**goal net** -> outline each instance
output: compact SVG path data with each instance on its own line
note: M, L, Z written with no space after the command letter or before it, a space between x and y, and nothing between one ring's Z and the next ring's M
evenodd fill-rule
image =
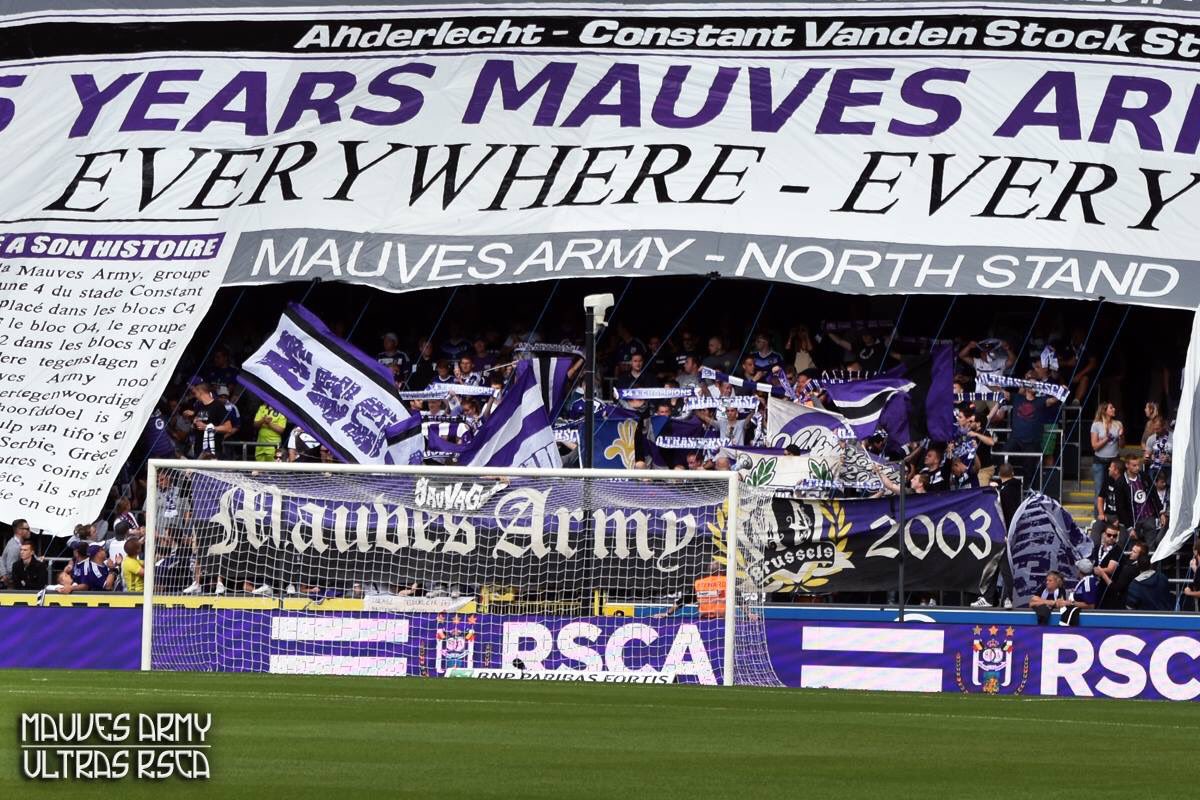
M398 467L212 462L151 462L142 661L143 669L481 677L627 682L688 682L780 685L768 657L761 591L745 566L760 563L764 537L755 521L768 518L770 498L739 484L733 473L638 472Z

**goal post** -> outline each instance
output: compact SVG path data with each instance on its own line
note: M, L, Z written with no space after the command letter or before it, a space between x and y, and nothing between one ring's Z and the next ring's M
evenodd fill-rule
M739 483L736 472L488 468L153 460L149 463L141 669L493 677L779 685L768 655L761 592L745 566L759 562L765 536L753 529L771 498Z

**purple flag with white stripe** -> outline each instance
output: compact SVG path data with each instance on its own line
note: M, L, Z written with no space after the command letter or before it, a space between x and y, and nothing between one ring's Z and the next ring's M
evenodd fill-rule
M570 387L570 371L575 357L553 357L542 355L532 359L534 366L536 380L544 403L552 422L562 408L567 393Z
M275 331L245 363L238 381L313 436L340 462L366 464L408 464L421 462L423 449L421 418L404 407L389 370L348 342L333 334L316 316L297 304L289 304Z
M906 392L913 388L914 384L905 378L895 377L883 377L823 385L822 389L827 393L834 410L843 416L854 431L857 438L866 439L875 433L881 415L889 399L898 392Z
M535 361L525 360L517 364L512 380L498 404L464 450L459 455L458 464L463 465L494 467L519 466L561 467L562 463L547 410L544 393L553 392L552 381L539 381Z

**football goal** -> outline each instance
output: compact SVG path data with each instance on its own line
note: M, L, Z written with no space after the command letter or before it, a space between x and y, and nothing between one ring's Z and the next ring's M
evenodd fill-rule
M142 669L469 677L612 682L682 682L779 685L768 655L761 591L746 566L760 562L771 497L740 484L734 472L492 469L202 461L151 461L148 480Z

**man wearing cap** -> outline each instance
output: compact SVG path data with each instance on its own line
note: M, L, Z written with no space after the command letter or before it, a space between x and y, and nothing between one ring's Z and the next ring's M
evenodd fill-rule
M1085 609L1094 609L1098 603L1100 595L1100 582L1094 574L1094 565L1090 559L1084 558L1077 560L1075 566L1079 578L1070 595L1070 604L1078 608Z
M76 537L69 542L68 548L71 554L71 559L58 575L55 591L69 592L71 586L75 583L77 577L82 582L84 568L88 559L88 541L79 538L78 534L80 526L76 525Z
M1007 342L1000 339L990 338L979 341L970 341L959 351L959 359L975 368L977 385L983 384L987 391L999 391L1000 387L986 384L990 376L1007 374L1015 364L1016 358Z
M104 545L95 542L86 545L86 560L76 561L71 568L69 585L63 585L62 592L67 593L78 591L112 591L115 575L106 562L106 551ZM78 555L83 543L76 546L76 557Z
M397 334L389 332L382 336L382 350L376 357L379 363L391 370L394 380L398 383L402 383L408 376L410 361L408 355L398 348L399 340Z
M240 430L241 421L240 417L240 413L237 407L231 400L231 396L230 387L226 384L221 384L216 387L216 395L218 400L224 403L227 415L226 420L229 426L226 436L231 437L235 436Z

